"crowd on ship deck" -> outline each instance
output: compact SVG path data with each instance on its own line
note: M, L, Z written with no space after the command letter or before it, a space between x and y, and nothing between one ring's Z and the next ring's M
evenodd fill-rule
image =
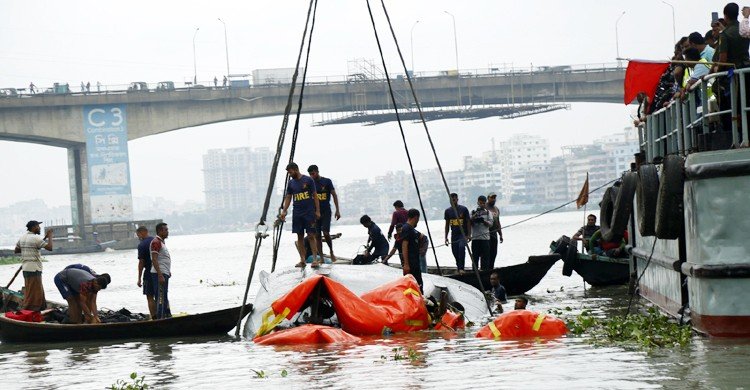
M708 80L708 108L710 113L731 109L731 79L738 80L737 76L731 73L737 70L750 67L750 58L748 50L750 43L750 7L746 6L741 9L736 3L728 3L723 9L723 17L708 21L704 27L711 27L704 33L694 31L682 37L675 43L671 62L662 75L652 101L645 93L639 93L637 98L639 105L634 123L637 127L646 122L647 115L669 105L674 101L683 101L688 98L692 86L710 73L730 71L729 75ZM711 133L726 133L731 131L732 123L731 113L708 119ZM696 101L696 107L701 107L700 96L697 91L693 91ZM750 76L744 82L750 87ZM750 88L745 88L745 92L750 96Z

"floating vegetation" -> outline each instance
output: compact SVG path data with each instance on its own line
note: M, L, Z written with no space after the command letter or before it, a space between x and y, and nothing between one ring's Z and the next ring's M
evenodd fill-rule
M580 336L588 336L594 344L607 345L633 346L648 349L670 347L684 347L690 343L693 333L689 325L679 325L669 317L661 313L655 307L649 307L645 313L636 313L623 317L619 316L607 318L596 317L588 310L584 310L576 316L566 321L571 333ZM566 317L560 310L557 314ZM573 310L567 306L566 311Z
M17 256L11 256L7 257L0 257L0 265L17 264L21 263L22 261L21 257ZM42 261L46 263L47 260L43 258Z
M126 381L121 379L117 381L108 388L111 390L141 390L150 389L149 385L145 383L145 376L138 378L137 373L133 371L130 375L130 381Z
M233 286L237 285L237 281L227 282L216 282L212 280L207 279L205 282L207 286L212 287ZM199 280L199 283L203 285L204 281L203 279Z
M412 362L424 362L425 360L424 354L420 352L413 348L410 348L404 352L403 347L397 347L392 349L393 354L390 358L395 361L408 360ZM381 355L381 360L389 360L389 356Z
M270 377L270 374L265 372L264 370L259 370L251 369L255 375L256 378L260 378L264 379ZM289 372L285 369L282 369L281 373L280 371L280 376L284 378L288 376Z

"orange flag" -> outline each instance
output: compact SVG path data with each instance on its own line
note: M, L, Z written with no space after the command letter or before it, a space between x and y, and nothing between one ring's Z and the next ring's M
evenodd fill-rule
M586 204L587 204L589 197L589 176L587 171L587 174L585 182L582 189L581 190L576 201L577 208L579 208Z

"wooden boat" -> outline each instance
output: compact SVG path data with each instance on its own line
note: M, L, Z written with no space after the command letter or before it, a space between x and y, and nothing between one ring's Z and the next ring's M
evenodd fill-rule
M613 258L602 256L579 253L575 244L572 244L570 238L563 236L551 243L550 246L551 251L562 255L564 263L563 271L563 275L571 276L573 270L580 275L588 285L597 287L626 284L630 279L630 262L629 258Z
M497 268L491 271L479 271L482 283L483 289L489 289L490 283L489 278L492 273L497 271L500 279L500 284L505 287L507 295L511 296L523 294L530 290L538 284L550 269L561 257L557 254L549 254L551 255L530 256L526 263ZM469 284L479 289L480 287L476 275L473 271L468 271L461 275L456 273L445 275L446 277ZM448 269L454 273L456 269Z
M225 334L235 327L237 323L241 306L237 307L199 314L180 316L165 319L127 322L95 324L64 324L43 322L39 323L19 321L7 318L4 313L0 314L0 342L56 342L80 340L133 339L198 335ZM3 301L17 301L20 294L12 290L2 289ZM246 315L254 310L252 304L247 304L242 312Z
M620 285L628 283L630 276L630 260L627 258L611 258L597 255L595 259L588 255L579 253L572 269L581 276L588 285L597 287L602 286Z
M529 256L528 262L509 266L497 268L491 271L480 271L480 275L482 282L482 287L489 289L490 284L489 279L492 272L499 271L500 283L505 287L507 295L520 295L525 293L530 290L538 284L552 266L561 258L559 254L553 253L553 254L537 256ZM458 274L457 269L453 267L441 267L442 276L468 284L480 290L480 286L475 273L469 269L463 274ZM436 266L428 266L427 274L440 275ZM351 259L345 259L337 258L336 264L351 264ZM402 265L391 262L389 266L400 269Z

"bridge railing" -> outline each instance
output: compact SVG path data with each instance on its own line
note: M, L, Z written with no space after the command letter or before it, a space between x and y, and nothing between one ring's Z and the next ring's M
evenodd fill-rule
M748 145L748 134L750 126L748 115L750 111L746 95L748 91L745 83L750 74L750 68L735 70L733 75L723 72L708 74L691 86L683 99L676 98L665 107L659 109L648 116L645 125L639 127L639 137L641 144L641 150L645 152L647 161L652 161L656 158L672 154L680 154L684 156L695 151L712 150ZM730 100L722 111L713 92L714 86L727 80L729 76L730 95L723 97ZM731 126L727 128L725 119L723 128L721 121L728 115L732 116ZM731 134L731 143L727 139Z
M543 74L599 73L609 71L625 71L619 63L598 63L596 64L579 64L555 66L536 66L520 67L503 65L484 68L454 70L430 71L422 71L416 72L412 75L417 83L421 79L445 77L471 78L512 76ZM77 96L101 94L118 94L142 91L129 91L130 84L100 84L87 87L74 84L70 84L68 93L55 93L52 88L42 87L37 87L35 93L26 88L6 88L15 92L12 94L0 95L0 98L25 98L35 96L63 95L70 96ZM309 84L317 85L340 84L348 84L362 82L380 82L385 80L383 76L371 75L365 78L353 77L356 75L312 75L307 78ZM220 79L215 86L212 78L208 80L199 80L194 84L190 82L175 82L175 90L180 91L200 89L220 90L230 88L265 88L289 85L288 83L270 84L254 84L248 81L250 86L238 87L224 86ZM155 91L157 86L158 82L147 82L148 91ZM405 80L405 74L395 73L391 77L396 80Z

